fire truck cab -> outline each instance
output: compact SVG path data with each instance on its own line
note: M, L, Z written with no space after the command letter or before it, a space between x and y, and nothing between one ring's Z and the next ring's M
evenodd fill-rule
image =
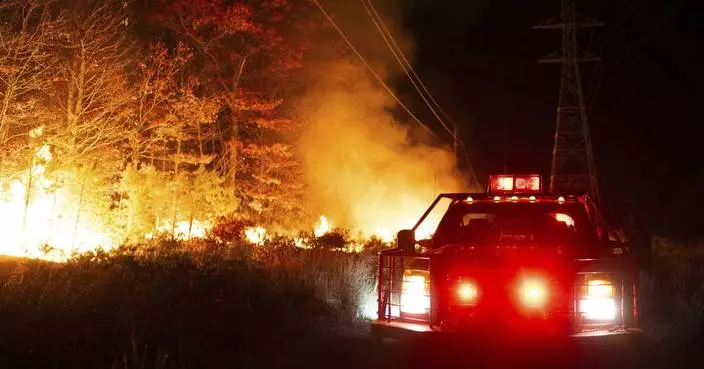
M596 206L588 196L544 194L541 176L537 175L491 175L487 193L448 193L439 195L414 227L398 232L397 247L380 252L378 275L378 318L372 322L372 332L377 338L410 333L461 332L484 333L507 332L514 336L532 337L536 334L565 337L585 337L639 334L637 307L637 269L627 244L618 240L608 227ZM415 240L415 231L442 199L449 199L449 205L430 240Z

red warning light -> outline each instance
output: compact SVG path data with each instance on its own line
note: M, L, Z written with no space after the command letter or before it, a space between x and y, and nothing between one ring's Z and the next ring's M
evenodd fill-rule
M518 190L533 192L539 192L541 188L540 180L540 176L522 176L515 178L515 188L518 192Z
M541 191L542 187L541 179L539 175L495 175L490 177L490 192L511 193L537 193Z
M514 177L512 176L496 176L494 180L492 182L494 185L494 190L497 191L512 191L514 186Z

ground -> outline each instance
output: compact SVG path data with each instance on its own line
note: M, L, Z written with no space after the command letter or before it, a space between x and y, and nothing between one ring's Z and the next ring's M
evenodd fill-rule
M383 369L468 368L476 369L525 368L556 369L569 368L598 369L616 368L621 369L699 368L702 364L694 360L697 349L690 347L688 352L683 351L666 353L656 347L644 345L639 347L626 344L592 342L588 344L571 344L552 346L535 342L527 344L509 344L505 342L486 342L481 338L449 341L420 339L405 341L385 341L381 344L374 342L369 336L359 335L343 337L312 347L307 355L312 359L299 364L301 368L356 368Z

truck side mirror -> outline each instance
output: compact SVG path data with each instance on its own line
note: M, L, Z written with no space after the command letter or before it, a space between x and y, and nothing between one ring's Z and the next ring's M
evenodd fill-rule
M616 243L620 241L616 232L612 231L608 231L607 234L607 241L610 242Z
M397 235L397 246L402 252L407 253L415 253L415 243L416 245L415 235L414 231L410 230L400 230Z
M606 246L609 248L612 254L619 255L623 254L629 250L629 245L627 236L625 234L624 230L619 228L607 231L607 237L605 241Z
M608 230L607 235L607 240L612 242L629 243L629 236L623 228L616 228Z

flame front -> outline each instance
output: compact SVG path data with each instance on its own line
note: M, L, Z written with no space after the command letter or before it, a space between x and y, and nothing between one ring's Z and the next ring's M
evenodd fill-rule
M111 225L101 218L103 211L87 204L83 194L86 180L75 171L66 171L62 181L57 181L49 169L53 159L52 148L48 145L40 145L34 152L30 167L18 174L0 180L0 222L4 230L4 241L0 246L0 255L46 259L56 261L66 260L74 254L102 248L108 250L117 246L122 239L119 232L110 233ZM392 242L396 231L413 224L415 213L419 213L425 203L420 199L416 199L410 194L403 198L373 207L361 205L379 201L360 201L356 214L366 214L364 222L356 222L358 227L350 228L364 237L374 236L385 242ZM213 226L212 222L195 219L173 223L161 220L145 238L153 238L156 233L179 239L204 238ZM269 234L262 224L244 229L245 240L256 245L264 244ZM320 237L330 232L333 227L328 215L322 215L313 226L314 237ZM434 220L422 224L416 231L416 239L427 238L434 231L436 224ZM310 247L301 243L297 239L298 247ZM399 202L405 206L397 209Z
M36 150L30 168L14 178L3 180L0 184L2 191L0 195L0 223L3 229L3 241L0 245L0 254L10 256L39 258L57 261L66 259L73 254L92 250L99 246L108 249L114 247L114 242L101 231L103 225L95 219L81 214L81 201L80 194L66 186L60 186L46 176L46 166L52 159L51 148L46 144Z
M245 238L251 243L258 245L262 245L266 238L266 229L260 226L253 227L249 227L244 230Z
M320 218L319 223L314 229L314 234L316 237L320 237L329 232L330 230L330 226L328 220L326 216L322 215Z
M212 227L212 223L207 221L195 220L189 221L177 221L175 227L173 227L171 222L164 222L156 228L159 233L170 235L174 238L180 240L186 240L194 238L205 238L208 232Z

